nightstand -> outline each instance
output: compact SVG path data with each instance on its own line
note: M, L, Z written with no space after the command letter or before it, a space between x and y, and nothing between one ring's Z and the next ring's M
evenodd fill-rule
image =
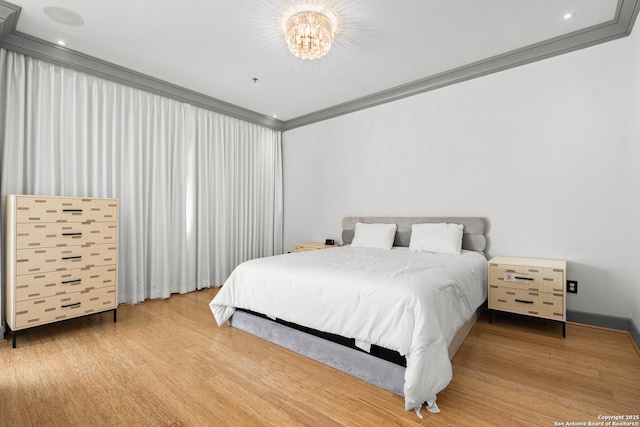
M515 313L562 322L562 337L566 337L566 261L558 260L506 257L496 257L489 260L488 295L488 304L491 323L493 310Z
M316 250L331 248L337 247L337 245L328 245L323 243L317 242L305 242L307 243L297 244L293 246L293 252L300 252Z

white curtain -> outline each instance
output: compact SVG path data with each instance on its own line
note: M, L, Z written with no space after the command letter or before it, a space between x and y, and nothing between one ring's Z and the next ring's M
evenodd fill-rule
M282 253L282 188L281 133L276 131L9 51L0 48L0 188L3 210L6 194L28 194L118 198L120 202L119 243L119 302L135 303L148 298L166 298L172 293L184 293L205 287L221 285L236 265L248 259Z

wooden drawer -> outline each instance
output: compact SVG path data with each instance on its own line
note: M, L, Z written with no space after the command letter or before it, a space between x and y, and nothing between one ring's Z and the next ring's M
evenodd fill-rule
M490 266L490 270L491 284L509 288L529 290L535 292L562 293L564 286L564 275L563 271L550 268L546 268L525 266L519 266L499 264Z
M20 249L44 247L56 247L90 245L108 243L115 243L117 240L117 222L111 222L67 223L32 223L18 223L16 226L16 248Z
M115 265L109 265L85 269L69 270L17 276L15 292L15 300L20 301L37 298L42 298L57 295L62 295L89 289L104 287L115 286L117 273Z
M16 260L15 269L17 275L32 274L44 272L61 271L116 264L117 258L117 248L115 244L113 245L100 245L85 247L78 246L32 249L20 249L16 250Z
M106 221L117 221L118 207L118 202L114 199L97 199L50 197L20 196L16 196L16 210L15 214L17 223L28 222L83 222Z
M107 287L81 291L63 295L59 295L46 298L39 298L22 301L17 301L15 307L15 321L13 329L17 330L61 320L116 308L116 287Z
M498 286L494 285L490 285L489 309L493 309L547 318L555 320L564 320L563 293L547 293L530 291L525 289L517 289Z

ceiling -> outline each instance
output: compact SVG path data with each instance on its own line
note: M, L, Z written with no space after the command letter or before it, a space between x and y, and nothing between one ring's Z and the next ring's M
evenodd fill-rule
M6 47L22 44L22 51L33 52L42 57L57 57L62 63L87 62L106 64L113 70L102 74L132 73L139 78L151 77L155 84L210 99L216 104L267 117L280 124L307 122L387 101L461 80L626 35L630 32L638 10L638 0L314 0L304 2L293 0L180 0L120 0L98 1L74 0L14 0L0 4L17 6L18 12L10 34L3 37ZM325 57L311 61L298 59L288 51L281 29L281 17L291 8L302 3L325 6L337 15L339 25L334 45ZM72 10L82 17L84 23L79 26L62 25L43 13L46 6L55 6ZM60 38L66 42L66 48L55 45ZM604 29L617 25L616 35ZM569 12L576 14L570 20L562 18Z

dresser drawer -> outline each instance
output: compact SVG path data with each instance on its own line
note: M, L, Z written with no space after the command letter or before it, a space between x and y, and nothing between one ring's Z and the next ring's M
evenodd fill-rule
M562 293L564 286L564 271L550 268L544 268L520 266L516 266L500 264L500 265L490 265L491 275L491 284L517 289L523 289L536 292Z
M67 223L35 223L18 223L16 226L16 248L21 249L45 247L53 247L74 246L91 245L107 243L115 243L117 240L117 222L111 222Z
M45 298L39 298L23 301L17 301L15 304L15 317L14 330L16 330L61 320L116 308L116 287L110 287L93 289Z
M490 289L489 308L499 310L547 318L557 320L564 320L564 316L563 293L547 293L530 291L525 289L517 289L498 286L494 285L490 285Z
M85 247L78 246L74 247L63 247L32 249L20 249L16 250L16 260L15 269L17 275L30 274L88 268L96 266L100 266L116 264L117 258L117 248L115 244L113 245L100 245Z
M17 276L16 280L15 295L16 301L60 295L96 288L103 287L115 286L117 270L115 265L111 265L82 269L68 270Z
M36 197L28 196L16 196L15 216L17 223L28 222L83 222L106 221L117 221L118 203L116 199L100 199Z

